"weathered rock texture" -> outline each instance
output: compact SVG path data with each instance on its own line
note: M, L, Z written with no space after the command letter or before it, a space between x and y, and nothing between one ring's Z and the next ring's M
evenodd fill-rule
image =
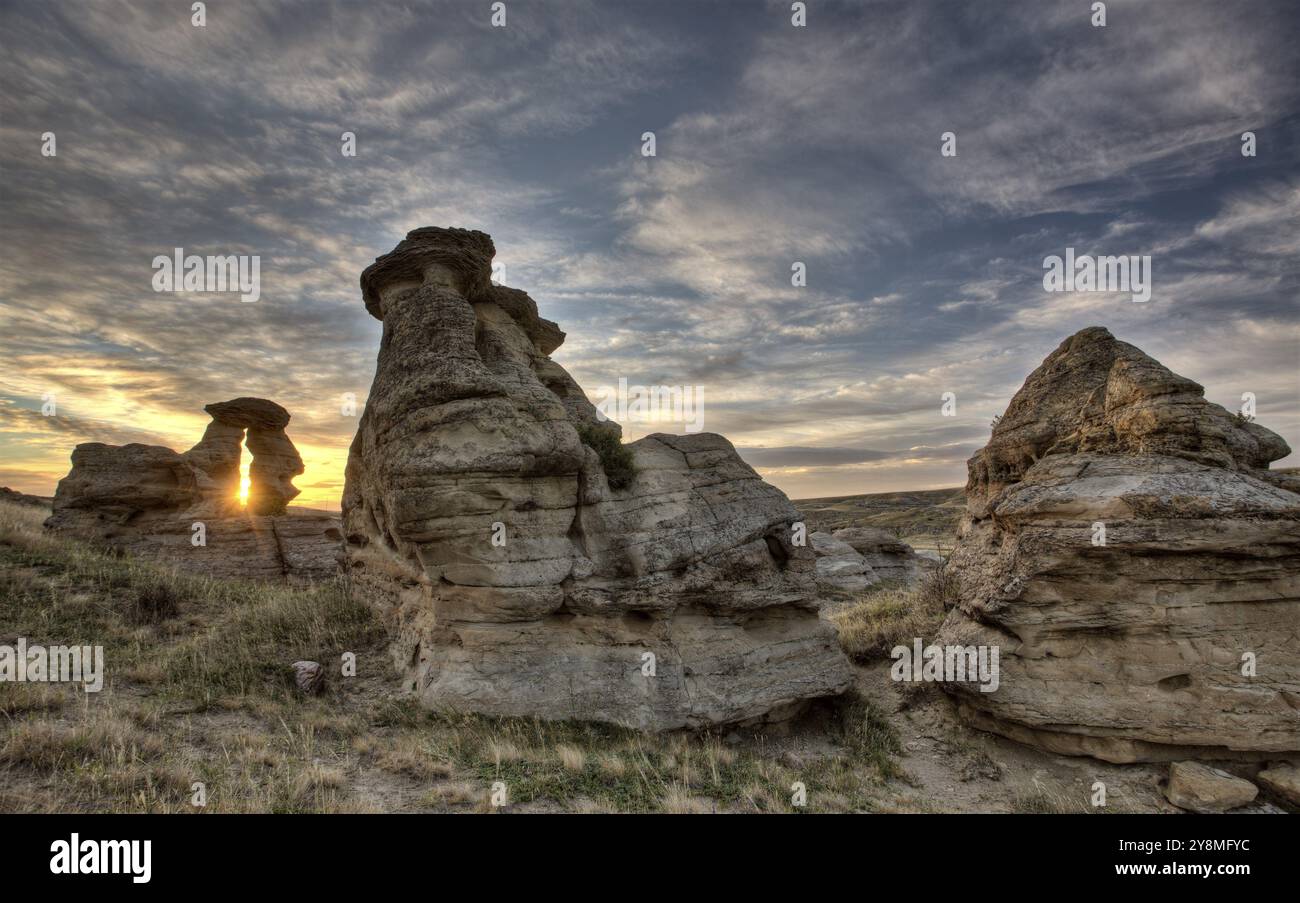
M291 417L286 409L270 401L254 398L239 398L231 401L207 405L204 410L214 418L203 439L188 455L193 456L211 438L224 449L229 450L229 436L234 435L233 475L237 486L239 459L238 437L246 430L246 445L252 456L249 472L250 482L248 505L250 513L260 515L281 513L289 502L300 493L292 484L292 478L304 472L303 462L284 430ZM219 463L223 477L229 474L229 459L222 457Z
M294 662L291 666L294 672L295 686L306 695L317 695L324 691L326 679L325 671L321 664L314 661L301 660Z
M880 580L914 581L920 573L920 565L916 554L912 547L884 529L872 527L847 527L835 531L832 535L835 539L847 544L862 556L873 574Z
M385 325L374 382L349 458L343 506L348 565L356 593L382 611L395 633L394 655L410 686L427 705L497 714L600 720L654 730L739 721L790 711L803 700L846 690L850 672L829 627L816 617L813 552L789 541L798 514L783 494L765 484L720 435L653 435L630 444L636 471L629 486L611 490L599 454L581 440L578 430L609 429L570 376L548 356L564 338L524 292L490 284L493 243L484 232L424 227L362 273L364 304Z
M1300 749L1300 497L1264 468L1290 451L1279 436L1205 401L1202 388L1098 327L1071 336L1030 376L994 429L989 444L969 461L968 513L951 562L961 581L961 599L941 631L940 643L1001 646L1000 689L986 695L970 684L949 684L973 723L1057 752L1092 755L1115 762L1217 755L1251 756ZM1254 676L1243 674L1243 656L1256 662ZM1105 545L1094 544L1096 525L1105 525Z
M1182 809L1203 814L1221 813L1252 803L1258 794L1258 788L1250 782L1222 770L1197 762L1176 762L1171 765L1167 781L1163 787L1166 798L1172 803Z
M818 586L831 592L859 592L880 581L864 557L848 543L826 532L814 532L808 536L816 558L816 578Z
M1300 807L1300 767L1288 762L1273 762L1259 772L1256 779L1260 785L1274 794L1292 807Z
M79 444L72 454L72 471L59 483L46 527L53 532L85 538L146 557L172 560L204 573L261 579L292 578L319 579L336 574L342 535L338 518L326 512L300 510L285 513L286 502L298 494L290 479L303 471L302 462L284 430L291 416L283 407L262 399L242 398L205 407L212 419L199 443L183 454L162 446ZM252 454L248 510L239 505L241 443L246 434ZM204 545L194 544L196 522L203 524Z

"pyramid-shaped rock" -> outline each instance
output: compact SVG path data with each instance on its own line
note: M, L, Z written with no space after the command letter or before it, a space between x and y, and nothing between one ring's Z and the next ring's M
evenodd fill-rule
M1203 389L1096 326L1066 339L1026 381L992 431L990 442L969 461L968 512L952 562L961 582L961 602L950 614L938 639L942 645L999 647L1001 678L993 693L967 681L947 684L972 723L1054 751L1124 761L1202 756L1270 756L1300 748L1300 480L1266 468L1290 452L1280 436L1203 399Z

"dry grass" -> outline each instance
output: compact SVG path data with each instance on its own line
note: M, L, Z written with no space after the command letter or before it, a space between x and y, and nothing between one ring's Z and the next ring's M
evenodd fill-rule
M78 690L65 687L57 684L0 682L0 717L11 720L34 714L56 712L64 707Z
M688 785L673 784L665 791L661 806L663 812L673 814L702 814L714 811L710 801L694 796Z
M54 541L43 533L42 526L50 512L41 508L4 502L0 502L0 542L25 548L35 545Z
M81 768L93 763L114 764L118 765L159 759L166 748L161 738L141 730L129 721L121 718L99 716L92 720L71 724L53 723L46 721L26 722L10 730L0 750L0 762L15 765L24 765L47 772Z
M179 614L181 606L181 600L173 584L163 579L158 579L136 587L132 598L124 613L129 622L137 624L158 624Z
M423 738L418 735L404 735L382 748L375 757L375 763L381 768L392 773L405 775L421 781L449 777L455 772L451 763L432 754Z
M487 741L486 749L492 761L498 768L504 763L513 763L522 759L523 755L518 747L511 741L494 737Z
M556 747L556 755L563 767L574 772L582 772L587 766L587 755L582 749L570 744L561 744Z
M850 657L860 662L887 657L896 645L910 646L916 637L928 642L937 632L949 608L956 603L958 587L945 559L940 565L925 574L914 589L893 588L874 591L862 598L833 612L829 617L837 628L841 646Z
M1054 789L1036 785L1031 789L1013 797L1010 802L1010 811L1019 814L1091 814L1105 811L1091 806L1086 797L1074 798L1058 789Z
M597 757L597 766L601 772L613 778L620 778L627 774L628 766L625 760L618 753L606 752Z
M790 768L768 751L762 736L729 744L709 734L648 735L611 726L433 713L394 693L385 638L368 611L350 600L346 585L337 581L306 588L216 580L110 554L41 533L42 511L0 502L0 636L47 643L85 643L105 646L106 685L102 692L88 695L78 686L0 684L0 811L195 812L195 785L202 785L206 812L493 811L492 787L504 784L509 808L555 811L791 811L791 785L806 784L809 811L871 811L881 785L895 778L897 741L877 713L859 704L842 707L826 752ZM320 661L335 673L324 695L304 700L292 688L289 664L299 658ZM336 664L344 650L357 653L360 678L337 677Z

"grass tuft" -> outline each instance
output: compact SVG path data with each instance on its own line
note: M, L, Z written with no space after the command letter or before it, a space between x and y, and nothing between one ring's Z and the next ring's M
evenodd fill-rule
M133 603L127 606L125 614L128 621L137 624L158 624L165 620L176 617L180 611L180 597L174 585L164 580L160 579L136 587Z
M926 573L914 589L894 588L872 591L856 602L839 608L828 616L838 629L841 647L853 659L861 663L888 657L891 649L900 644L910 646L917 636L926 642L937 633L949 608L956 604L958 587L944 561L941 565Z

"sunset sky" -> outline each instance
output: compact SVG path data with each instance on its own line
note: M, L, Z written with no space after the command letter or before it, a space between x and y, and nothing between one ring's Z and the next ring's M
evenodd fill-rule
M381 330L360 303L359 272L418 225L477 227L494 236L506 283L527 290L569 336L554 356L589 391L616 383L703 386L706 430L725 434L762 474L795 498L962 485L966 461L1027 374L1071 332L1099 324L1206 387L1207 398L1234 410L1253 392L1259 421L1300 449L1300 9L1294 2L1111 0L1105 27L1092 27L1090 1L808 3L808 27L792 27L790 3L507 1L506 27L491 27L491 2L208 2L206 28L192 26L190 2L1 2L0 14L0 485L50 495L78 441L194 445L208 420L203 404L244 395L272 398L293 412L288 431L306 462L298 503L336 508L355 419L339 413L344 392L366 400ZM243 304L235 294L153 292L151 261L178 246L191 253L261 255L261 299ZM1042 261L1070 247L1081 254L1152 255L1154 291L1145 305L1120 294L1045 293ZM807 287L790 285L791 262L807 264ZM342 132L356 133L357 157L340 154ZM940 155L942 133L956 133L957 157ZM657 157L641 156L644 131L656 133ZM1256 133L1257 157L1241 155L1244 131ZM57 156L42 156L42 133L55 132ZM957 395L957 416L940 416L946 391ZM41 415L44 396L56 398L57 417Z

